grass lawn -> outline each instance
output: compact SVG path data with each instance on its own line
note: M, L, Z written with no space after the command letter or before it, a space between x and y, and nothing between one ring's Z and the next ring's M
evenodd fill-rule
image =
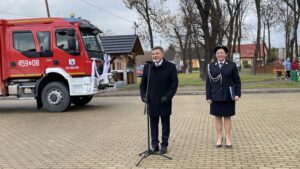
M300 88L300 80L299 82L295 82L288 80L274 80L274 78L273 74L260 74L254 75L248 70L243 70L239 73L242 83L242 88L245 89L249 89L270 88ZM204 89L205 81L202 81L199 77L199 72L194 72L190 74L184 74L182 73L178 74L179 82L179 87L198 86L202 89ZM138 90L141 78L137 77L137 84L127 86L121 90Z
M254 89L271 88L300 88L300 82L295 82L288 80L273 80L271 81L267 81L257 82L251 83L253 82L247 83L242 83L242 88L245 89Z

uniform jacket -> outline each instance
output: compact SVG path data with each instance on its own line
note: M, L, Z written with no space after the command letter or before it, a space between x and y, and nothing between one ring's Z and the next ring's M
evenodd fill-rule
M166 116L171 115L172 103L172 99L175 94L177 90L178 84L177 70L175 65L172 63L164 59L161 66L156 67L153 63L150 64L146 64L144 67L143 74L140 86L141 97L146 97L147 83L148 78L149 78L148 96L148 105L149 111L151 116ZM168 97L167 98L167 103L161 103L161 98L164 96ZM150 65L150 79L148 76L149 68Z
M221 74L222 78L215 82L212 80L210 80L209 75L207 76L206 85L206 99L209 100L209 99L213 101L232 101L229 88L230 86L234 86L235 92L235 96L241 96L241 83L237 68L235 63L231 61L228 60L227 59L221 69L217 61L209 64L210 66L210 72L212 77L214 78Z

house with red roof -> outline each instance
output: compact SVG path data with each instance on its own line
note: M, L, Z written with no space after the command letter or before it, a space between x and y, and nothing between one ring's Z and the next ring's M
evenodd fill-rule
M256 44L241 44L240 47L241 51L240 54L241 58L240 59L242 68L247 67L247 65L253 66L254 56L255 51L256 47ZM265 44L260 44L260 53L257 59L257 65L259 65L263 66L265 63L267 59L267 49ZM238 47L236 45L236 51L238 51Z

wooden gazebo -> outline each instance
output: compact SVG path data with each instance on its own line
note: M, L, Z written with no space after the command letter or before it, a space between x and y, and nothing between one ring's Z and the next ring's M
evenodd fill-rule
M111 68L111 72L117 72L119 75L117 81L124 81L125 84L136 83L136 65L135 61L137 56L140 55L144 55L144 51L143 50L138 36L136 35L120 35L116 36L102 36L101 39L102 43L105 53L110 54L112 59L112 62L110 68Z

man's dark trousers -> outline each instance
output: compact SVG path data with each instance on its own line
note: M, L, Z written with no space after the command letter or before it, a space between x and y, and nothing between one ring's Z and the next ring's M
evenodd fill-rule
M151 135L151 144L153 148L157 146L158 146L159 142L158 140L159 130L158 128L159 124L159 117L161 117L162 131L162 141L161 146L166 147L168 146L168 141L170 133L170 116L168 115L166 116L150 116Z

